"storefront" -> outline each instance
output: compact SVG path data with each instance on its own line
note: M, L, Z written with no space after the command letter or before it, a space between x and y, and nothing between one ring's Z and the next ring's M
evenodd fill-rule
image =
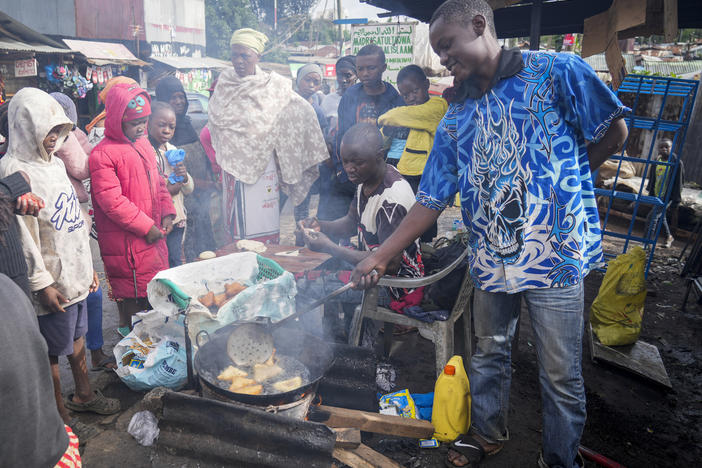
M182 82L185 90L191 92L200 93L209 96L207 92L211 85L218 71L220 71L231 65L228 62L210 57L198 57L176 56L161 57L153 56L149 59L152 60L153 64L149 72L148 81L149 88L153 89L157 81L164 76L172 74Z
M67 70L68 74L87 80L90 84L90 89L84 99L77 103L79 118L79 123L87 123L99 110L101 105L98 101L98 93L103 89L106 82L114 76L123 75L133 78L143 86L145 86L145 75L143 68L147 63L137 58L122 43L111 43L105 42L64 39L63 41L72 51L77 52L75 61Z

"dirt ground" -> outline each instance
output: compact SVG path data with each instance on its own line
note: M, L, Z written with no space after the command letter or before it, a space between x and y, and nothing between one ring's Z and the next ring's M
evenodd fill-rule
M588 338L584 340L584 372L587 395L588 418L582 441L583 445L629 467L680 467L697 466L702 458L702 312L693 295L685 313L680 308L686 285L678 274L683 264L677 259L683 244L677 241L672 249L657 250L648 281L648 288L641 339L658 347L673 387L670 391L613 367L591 362ZM139 446L125 430L136 404L144 394L130 391L112 374L94 374L94 382L108 396L120 398L125 412L111 417L83 415L80 420L104 430L83 448L83 462L86 467L162 467L211 466L171 456L163 451ZM535 352L527 314L523 312L520 335L513 361L513 375L509 420L511 439L501 452L482 463L484 467L525 467L536 466L541 436L541 416ZM383 360L393 366L397 374L396 389L409 388L412 393L431 392L434 385L434 366L433 345L415 333L395 338L390 357ZM442 467L446 448L420 450L414 441L375 436L366 443L407 467ZM603 274L595 271L586 279L586 318L601 281ZM440 220L440 232L447 230L459 214L457 209L448 209ZM293 221L288 209L282 221L284 243L291 236ZM588 461L588 467L598 466Z

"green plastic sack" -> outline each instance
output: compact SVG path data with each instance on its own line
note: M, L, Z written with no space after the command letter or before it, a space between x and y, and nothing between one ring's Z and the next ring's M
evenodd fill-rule
M602 344L609 346L627 345L636 342L640 334L646 293L645 273L646 253L642 248L637 246L628 252L620 255L610 262L596 298L591 306L590 321L593 330Z

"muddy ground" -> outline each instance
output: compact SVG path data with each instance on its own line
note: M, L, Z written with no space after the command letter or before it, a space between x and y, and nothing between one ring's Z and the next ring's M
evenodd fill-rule
M592 362L587 337L584 342L584 372L587 395L588 420L582 440L583 445L629 467L697 467L702 456L702 309L692 296L685 313L680 308L686 285L678 274L683 265L677 258L684 243L677 241L672 249L657 250L648 283L649 291L646 302L641 340L657 345L674 389L669 390L613 367ZM161 450L139 446L125 430L134 407L144 394L129 391L113 374L96 374L93 378L106 395L121 398L124 413L108 417L83 415L80 419L104 431L83 447L83 462L86 467L159 467L214 466L173 456ZM483 467L536 467L541 435L541 416L535 352L527 314L523 312L520 336L513 362L513 377L509 423L511 439L501 452L483 463ZM431 392L434 384L433 344L414 333L396 338L389 358L382 358L394 367L397 374L396 389L408 388L415 393ZM366 443L407 467L442 467L446 448L419 450L414 441L375 436ZM604 275L595 271L586 279L586 316ZM449 209L442 216L439 231L449 229L459 210ZM292 228L292 218L288 213L283 220L284 242ZM114 333L106 324L106 333ZM587 466L598 466L588 461Z

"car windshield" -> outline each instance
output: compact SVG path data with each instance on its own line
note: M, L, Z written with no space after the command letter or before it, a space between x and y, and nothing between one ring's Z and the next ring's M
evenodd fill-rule
M188 102L189 104L188 113L207 113L208 109L208 99L204 96L188 95Z

